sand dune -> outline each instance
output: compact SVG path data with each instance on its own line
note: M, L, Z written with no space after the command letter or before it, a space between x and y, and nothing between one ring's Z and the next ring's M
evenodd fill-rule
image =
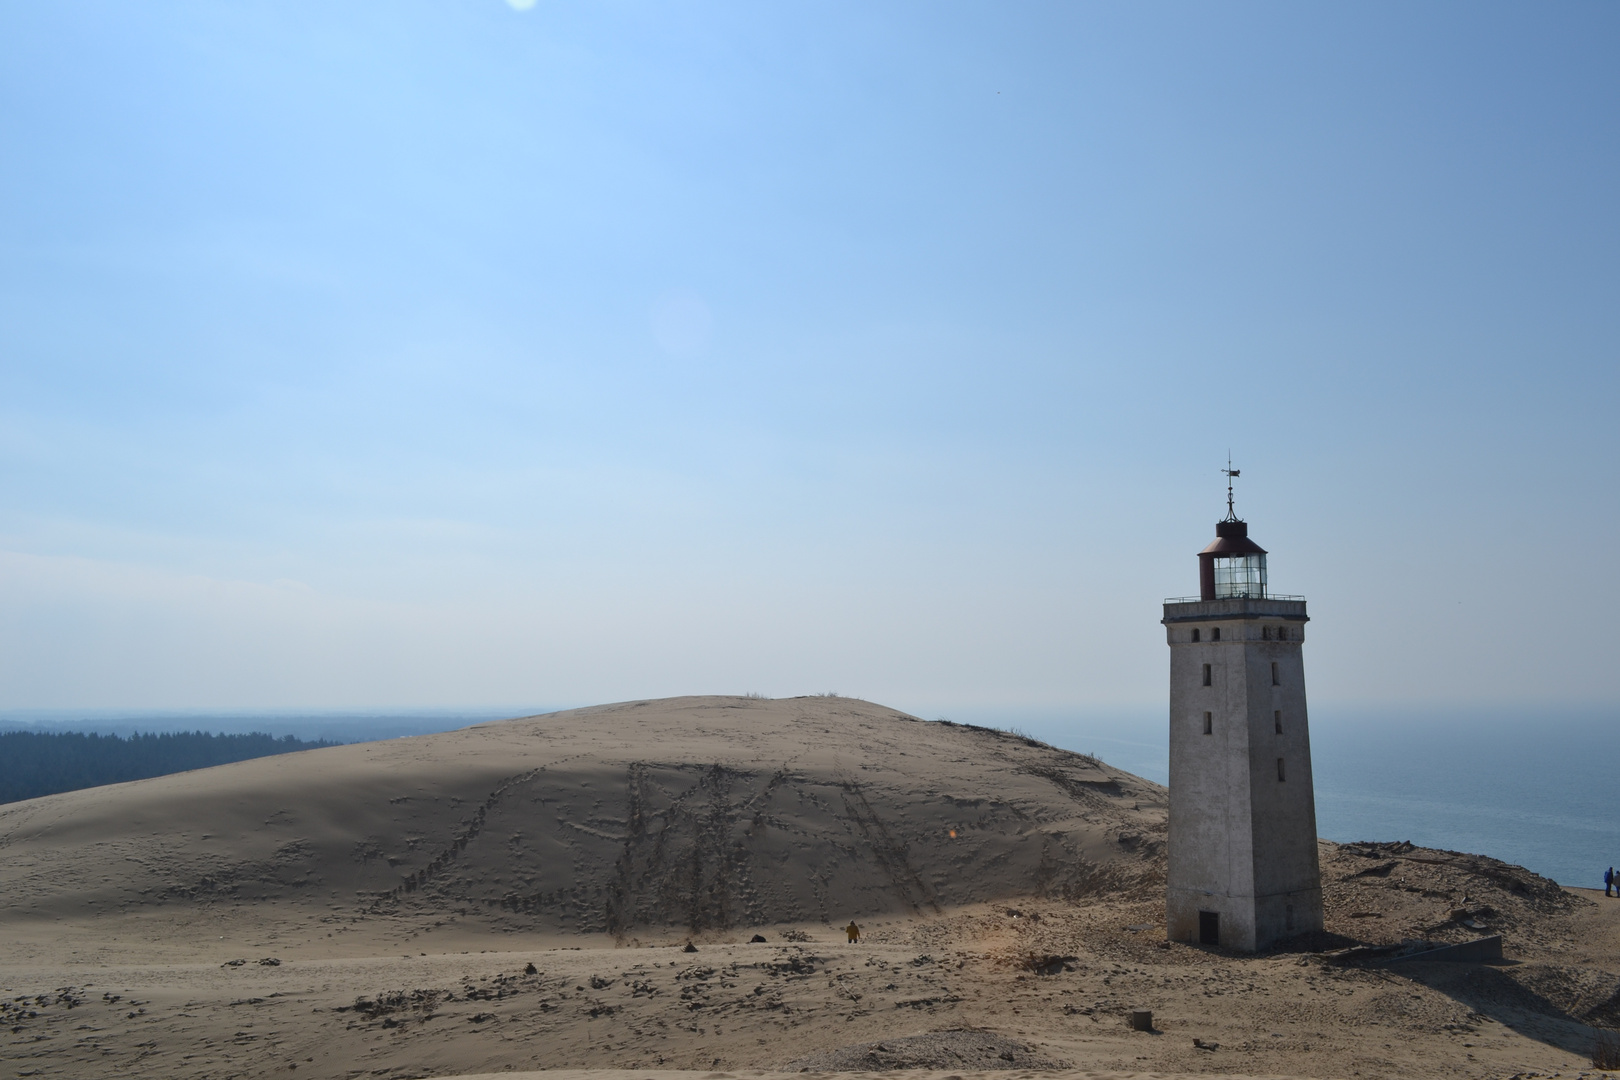
M1162 867L1165 791L1104 764L1005 733L931 722L847 699L691 698L604 706L402 740L319 750L0 807L0 1077L439 1077L571 1069L576 1080L688 1080L821 1074L999 1078L1230 1075L1494 1078L1580 1074L1598 1032L1620 1025L1620 902L1576 893L1496 860L1393 843L1321 846L1328 933L1253 957L1165 940ZM1504 936L1504 964L1383 963L1399 941L1463 942L1488 932ZM1129 1008L1152 1009L1154 1031L1133 1031L1122 1022ZM838 931L852 917L864 927L858 944Z
M450 733L319 750L39 799L0 808L0 914L61 916L265 902L324 913L417 916L473 909L501 927L628 934L651 929L702 931L914 913L1032 893L1071 897L1132 888L1158 880L1165 815L1164 789L1088 758L1001 732L920 720L871 703L823 696L782 700L708 697L624 703L485 725Z

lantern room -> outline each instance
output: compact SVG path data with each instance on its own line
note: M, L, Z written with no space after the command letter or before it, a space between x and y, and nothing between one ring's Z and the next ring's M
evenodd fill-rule
M1216 524L1216 540L1200 552L1200 592L1202 601L1237 598L1264 599L1267 594L1266 551L1247 537L1247 523L1230 517Z

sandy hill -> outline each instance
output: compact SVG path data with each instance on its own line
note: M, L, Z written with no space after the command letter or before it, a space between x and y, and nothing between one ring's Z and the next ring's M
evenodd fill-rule
M43 798L0 808L0 919L54 918L258 905L303 911L331 923L354 917L424 920L455 913L514 930L604 931L623 936L654 928L700 933L785 923L828 923L886 913L925 914L964 904L1027 895L1066 897L1154 888L1161 879L1166 800L1163 788L1089 758L999 731L919 719L881 706L843 698L693 697L609 705L488 724L454 732L311 751Z
M933 723L851 699L684 698L576 710L436 735L299 753L0 807L0 1075L69 1078L417 1078L559 1069L634 1069L603 1080L771 1080L811 1072L864 1076L904 1068L920 1080L1218 1074L1406 1078L1580 1075L1620 1022L1620 900L1576 893L1490 858L1394 843L1321 844L1327 932L1251 957L1165 940L1162 884L1165 791L1096 761L1002 732ZM1508 959L1496 964L1393 960L1410 942L1460 942L1501 933ZM1133 1008L1152 1009L1153 1031L1133 1031L1123 1021ZM866 932L853 944L836 928L853 916Z

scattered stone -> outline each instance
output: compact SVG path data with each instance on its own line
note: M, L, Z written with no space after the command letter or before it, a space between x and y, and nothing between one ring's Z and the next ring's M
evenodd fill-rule
M682 952L689 953L696 953L698 950L692 942L688 941L683 948Z
M400 1021L394 1019L392 1014L403 1013L415 1013L424 1018L433 1015L440 1002L452 996L446 991L417 989L410 991L396 991L377 994L375 998L358 997L352 1006L337 1006L334 1011L339 1012L352 1011L369 1020L384 1018L384 1027L399 1026Z
M750 938L750 943L764 943L768 940L763 935L755 934Z
M1042 1057L1028 1045L987 1032L955 1029L921 1035L862 1043L816 1054L791 1062L785 1067L787 1071L873 1071L899 1069L925 1069L961 1071L1005 1070L1009 1067L1026 1070L1073 1069L1072 1063Z
M1029 953L1022 961L1019 966L1036 974L1048 976L1061 974L1066 971L1076 970L1078 958L1072 955L1041 954Z

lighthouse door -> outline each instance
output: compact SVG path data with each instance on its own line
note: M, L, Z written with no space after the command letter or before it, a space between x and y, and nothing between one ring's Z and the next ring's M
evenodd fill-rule
M1200 944L1217 946L1220 944L1219 937L1219 912L1199 911L1199 922Z

